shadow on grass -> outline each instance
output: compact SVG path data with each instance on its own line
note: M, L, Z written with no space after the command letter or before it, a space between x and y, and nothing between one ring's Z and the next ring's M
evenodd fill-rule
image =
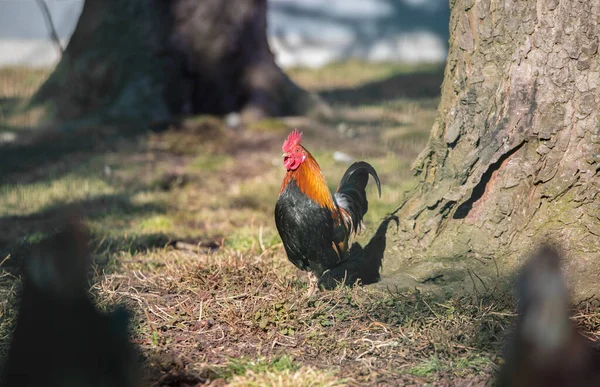
M509 332L514 321L513 311L514 305L510 292L499 292L476 296L461 292L452 294L440 295L402 290L396 291L390 290L387 295L374 302L363 311L369 320L392 328L399 327L402 332L397 340L411 346L411 361L406 361L411 367L404 368L402 372L415 376L435 379L450 374L457 378L472 381L482 377L482 384L474 383L474 385L484 385L495 378L497 371L497 362L502 353ZM450 384L463 385L456 381Z
M118 218L119 222L129 222L132 218L152 213L165 212L161 206L153 204L145 204L139 205L131 203L130 196L121 194L115 195L106 195L83 200L73 203L62 203L34 214L25 216L9 216L0 218L0 257L7 257L10 253L10 259L5 262L1 268L18 266L21 261L30 253L32 246L49 236L54 234L57 222L64 217L64 214L75 209L83 217L88 220L95 221L113 217ZM92 229L92 247L98 255L108 254L120 251L126 251L134 253L165 245L170 240L165 234L125 235L114 236L109 230L100 230L100 232L106 231L106 235L96 235Z
M165 234L151 234L140 236L110 236L98 240L77 218L95 220L114 215L125 218L158 210L159 206L134 206L125 195L114 195L79 202L75 204L63 204L30 216L0 218L0 231L2 235L2 249L8 248L15 258L3 263L0 269L22 275L23 287L12 296L8 304L17 308L2 316L6 319L1 326L0 353L9 353L8 360L2 359L1 378L12 380L9 385L17 385L14 379L19 378L49 385L60 385L57 380L77 369L76 380L84 384L101 380L101 385L151 385L145 381L159 378L163 385L183 385L203 383L207 380L181 370L170 370L165 377L165 360L150 359L131 344L131 313L126 305L114 304L108 306L109 312L101 312L96 303L89 297L86 277L90 278L91 257L100 253L120 251L145 250L166 245L169 239ZM5 237L12 230L29 238L19 246L10 245L10 238ZM7 285L13 287L15 282L12 278ZM37 324L44 326L42 330L36 328ZM100 364L95 360L103 358ZM36 348L42 343L43 349Z
M387 289L388 296L373 303L363 311L371 321L377 321L390 326L422 326L423 337L418 338L427 340L419 345L423 353L416 357L424 359L423 367L430 367L427 372L434 373L456 371L453 367L459 367L458 371L471 375L492 372L495 368L492 360L501 354L502 344L506 337L506 327L511 325L513 318L511 314L513 306L509 278L504 277L496 279L504 285L483 294L475 294L464 292L438 294L404 289ZM356 242L351 247L349 259L324 274L319 284L326 289L332 289L340 284L353 285L358 280L364 285L380 282L380 272L386 247L386 235L390 222L398 223L398 218L392 214L381 222L375 234L364 247ZM431 351L435 351L439 365L435 367L426 363L430 357ZM415 372L424 371L415 366Z
M333 289L340 283L351 285L360 280L363 285L375 283L380 280L380 269L382 265L386 244L386 234L390 222L393 221L398 225L398 217L391 215L383 220L379 226L375 234L364 248L357 242L353 243L349 252L349 258L341 263L337 266L325 272L319 281L319 285L327 289Z
M386 79L371 82L355 88L344 88L336 89L320 93L321 96L328 102L332 104L343 104L353 106L375 104L400 98L404 98L416 100L427 98L434 98L440 96L444 72L443 68L438 68L431 71L425 71L413 73L395 75Z
M170 122L101 124L90 126L83 125L61 128L32 129L0 125L0 129L6 132L10 132L15 137L11 141L0 145L0 184L11 182L14 178L13 174L29 173L39 167L63 161L68 164L73 155L78 155L77 163L84 163L95 156L103 154L109 151L118 151L124 140L134 140L141 136L164 131L171 125L179 125L178 119Z
M13 97L0 97L0 110L2 115L0 115L0 127L3 126L2 121L4 118L13 114L17 111L17 108L21 105L24 100L23 98Z

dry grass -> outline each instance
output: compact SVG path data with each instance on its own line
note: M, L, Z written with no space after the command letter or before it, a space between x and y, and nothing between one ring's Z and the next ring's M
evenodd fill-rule
M257 371L258 366L232 364L230 359L278 359L285 355L294 360L286 369L289 378L302 366L331 372L356 384L414 382L449 378L460 380L480 378L494 369L495 354L504 330L510 323L510 316L505 313L508 305L492 299L453 298L436 300L423 298L420 294L385 292L364 288L342 288L329 292L321 292L310 298L305 296L308 284L304 275L291 267L281 253L280 245L270 249L242 254L236 250L227 248L211 253L167 249L141 255L122 255L116 260L119 265L112 274L106 274L94 289L102 304L127 303L136 311L139 325L135 338L145 353L156 359L165 353L178 358L186 365L186 371L195 375L205 375L204 368L210 364L217 375L228 378L236 367Z
M432 72L438 69L439 65L423 65L396 63L378 63L365 65L364 62L357 60L349 60L328 65L318 69L301 67L288 70L288 73L292 79L306 89L317 91L331 91L332 89L349 88L355 88L363 85L388 79L395 76L406 74L412 74L423 71Z
M24 101L32 95L47 78L51 72L47 69L33 69L17 67L9 67L7 68L0 68L0 132L6 139L10 139L11 135L2 134L10 131L6 129L13 129L29 128L35 125L36 121L41 115L38 110L24 111ZM2 137L0 137L0 143L4 142Z
M5 177L0 187L0 305L0 349L4 352L15 315L14 306L19 277L13 266L27 255L27 248L51 232L53 217L69 204L80 205L92 230L96 269L92 291L101 307L110 308L117 303L129 304L134 313L133 339L142 348L149 379L160 386L202 383L260 386L405 385L485 385L501 360L498 356L505 333L513 320L510 294L490 294L474 297L455 294L435 300L418 293L375 290L367 287L341 288L306 298L307 276L288 263L274 225L272 212L283 174L280 156L281 141L294 126L305 131L305 144L317 158L332 189L348 164L334 160L335 150L373 163L382 181L382 199L376 198L374 186L369 188L370 208L366 218L367 238L381 219L398 205L404 192L415 184L408 166L426 142L438 99L428 91L420 95L394 84L410 85L411 68L395 65L367 66L351 62L318 70L295 70L290 73L299 84L320 92L336 106L336 120L322 123L302 118L263 121L241 131L229 129L213 117L196 117L164 132L98 142L83 151L73 151ZM0 91L1 99L9 92L22 98L31 93L29 72L0 70L0 76L11 73L14 85ZM598 307L591 302L580 306L576 320L589 332L598 330ZM436 69L429 69L432 79L437 82Z
M331 387L345 385L347 381L344 379L340 379L332 373L328 373L322 372L310 367L302 367L301 369L294 371L287 370L275 372L269 371L257 373L253 371L248 371L242 376L235 376L228 385L235 386L265 387L269 386L278 387L294 386L303 387Z

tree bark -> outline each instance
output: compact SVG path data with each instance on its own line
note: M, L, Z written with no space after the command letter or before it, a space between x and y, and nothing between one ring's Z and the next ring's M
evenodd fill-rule
M159 121L183 114L226 114L232 112L241 112L254 117L273 115L302 113L316 106L319 101L296 86L277 66L267 43L267 0L198 1L190 0L165 1L161 0L87 0L84 5L78 24L61 60L53 73L32 100L33 104L45 105L51 122L63 124L68 121L73 124L124 121Z
M451 3L450 48L437 118L432 128L428 144L412 166L421 181L396 212L402 222L401 230L383 265L391 283L428 286L433 284L482 290L492 288L502 282L498 278L512 273L537 243L546 240L558 243L567 253L566 267L578 298L597 293L596 281L600 273L600 200L599 196L600 138L599 104L600 62L598 52L600 0L551 0L523 1L455 0Z

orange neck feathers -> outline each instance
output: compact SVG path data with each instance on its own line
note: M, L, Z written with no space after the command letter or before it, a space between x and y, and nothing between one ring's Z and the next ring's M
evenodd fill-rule
M317 162L308 151L304 149L307 157L296 170L289 170L285 175L280 192L280 195L291 180L293 178L302 193L309 197L318 205L322 207L327 208L334 212L336 207L331 193L322 174L321 170Z

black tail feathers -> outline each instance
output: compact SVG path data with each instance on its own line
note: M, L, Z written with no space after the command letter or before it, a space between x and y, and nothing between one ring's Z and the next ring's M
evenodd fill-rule
M368 209L368 203L365 190L370 175L374 177L378 190L379 196L381 196L381 186L379 178L374 168L369 164L363 161L359 161L352 164L344 174L340 182L337 190L335 194L335 198L339 206L344 209L350 214L354 232L359 228L363 218Z

